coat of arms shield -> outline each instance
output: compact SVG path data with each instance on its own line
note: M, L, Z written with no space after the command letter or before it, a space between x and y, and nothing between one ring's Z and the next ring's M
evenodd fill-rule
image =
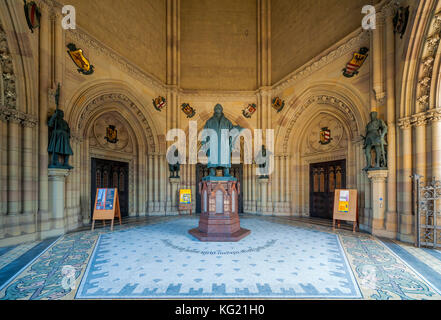
M161 111L166 105L166 99L164 97L160 96L153 100L153 105L156 110Z
M82 49L78 49L75 44L71 43L69 43L66 47L70 50L67 51L69 55L78 68L78 72L83 74L85 75L89 75L93 73L94 69L93 65L90 64L88 60L83 54L83 53Z
M327 128L329 127L325 127L321 129L320 134L320 139L319 143L323 145L325 145L329 144L332 140L331 135L331 130Z
M275 110L277 110L277 113L281 112L283 109L285 105L285 103L281 98L277 97L275 97L272 101L272 105Z
M187 118L192 118L196 113L196 111L187 103L183 103L181 107L182 111L187 115Z
M353 53L353 55L352 59L346 66L343 70L343 75L348 78L350 78L358 74L358 70L363 64L367 58L368 57L367 53L369 49L365 47L361 48L360 48L359 52L357 52Z
M257 109L257 108L256 104L249 104L242 112L244 117L249 118L251 118L253 114L254 114Z
M34 1L32 1L28 3L24 0L24 10L26 19L28 26L32 33L33 33L33 29L39 28L40 24L41 12L37 5Z
M117 131L115 127L116 126L111 125L110 124L106 130L106 134L105 139L106 140L110 143L112 143L114 144L118 142L117 135Z

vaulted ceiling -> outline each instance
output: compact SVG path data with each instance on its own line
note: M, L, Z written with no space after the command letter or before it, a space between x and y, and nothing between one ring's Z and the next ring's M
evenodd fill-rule
M180 5L181 55L181 87L188 89L215 90L253 90L257 88L257 0L181 0ZM352 32L360 26L363 15L360 9L367 4L376 4L380 0L271 0L272 76L273 83L278 81L310 60ZM94 37L120 54L143 70L152 74L164 82L166 77L166 0L101 0L97 1L83 0L71 0L68 2L76 7L78 25Z

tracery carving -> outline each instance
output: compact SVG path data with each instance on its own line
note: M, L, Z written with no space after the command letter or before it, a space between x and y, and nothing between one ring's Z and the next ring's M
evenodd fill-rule
M111 102L118 102L122 103L133 111L141 122L149 149L149 152L155 152L155 146L153 133L146 118L136 105L136 104L129 99L126 95L122 94L105 94L96 98L87 105L82 111L79 118L76 129L80 132L83 127L86 120L90 118L91 114L96 110L100 108L103 104L107 104Z
M318 104L323 104L330 105L335 107L346 115L349 122L350 127L351 131L355 132L359 131L358 130L356 118L351 108L342 100L333 96L327 95L318 95L310 97L300 108L296 109L294 115L289 122L286 133L283 143L283 149L286 154L287 152L289 143L289 139L292 131L293 130L298 119L304 111L308 109L309 106L315 103Z

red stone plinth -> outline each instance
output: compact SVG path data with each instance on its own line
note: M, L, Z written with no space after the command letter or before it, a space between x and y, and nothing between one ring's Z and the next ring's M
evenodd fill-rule
M238 196L240 192L240 184L233 178L219 178L217 177L212 180L202 181L199 186L201 197L201 205L202 211L199 222L199 227L188 231L200 241L211 242L235 242L240 240L249 235L251 231L240 227L240 222L238 212Z

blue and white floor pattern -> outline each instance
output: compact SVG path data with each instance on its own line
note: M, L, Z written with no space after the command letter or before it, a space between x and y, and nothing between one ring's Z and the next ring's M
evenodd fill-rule
M361 294L349 266L337 235L287 226L282 226L271 222L255 220L242 220L242 227L252 230L251 235L236 243L202 243L187 233L198 224L196 219L183 219L153 226L147 226L101 235L77 294L77 298L200 298L204 297L221 298L253 297L258 298L360 298Z

